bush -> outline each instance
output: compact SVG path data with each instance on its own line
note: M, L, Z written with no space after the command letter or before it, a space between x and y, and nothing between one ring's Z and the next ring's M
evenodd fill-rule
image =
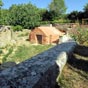
M80 29L77 29L75 33L71 33L72 38L80 44L84 44L84 43L88 42L88 29L84 29L78 28Z
M0 48L0 54L4 53L3 52Z
M18 37L28 36L29 34L29 32L26 32L28 33L18 35Z
M54 20L54 22L59 23L70 23L70 20L62 19L58 19L60 20Z
M5 57L2 58L2 62L5 63L7 60L8 56L12 53L13 49L13 47L9 47L11 48L9 49L7 54L3 56Z
M14 26L12 27L13 31L22 31L23 30L22 26L18 25L16 26Z
M43 21L42 20L41 25L46 25L51 23L48 21Z

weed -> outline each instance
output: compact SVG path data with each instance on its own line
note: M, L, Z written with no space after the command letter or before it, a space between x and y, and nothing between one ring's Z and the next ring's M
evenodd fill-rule
M70 34L73 38L74 40L80 44L83 44L87 42L88 44L88 29L84 29L78 28L75 33Z
M4 56L2 59L2 61L3 63L7 61L8 56L12 53L13 49L13 47L12 47L7 51L9 52L5 55Z
M0 54L4 53L3 52L0 48Z

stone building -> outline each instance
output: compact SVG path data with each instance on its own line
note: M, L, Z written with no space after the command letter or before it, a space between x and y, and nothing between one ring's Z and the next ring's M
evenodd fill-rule
M58 30L54 27L46 27L40 26L42 27L37 27L31 31L31 33L29 35L29 39L31 43L44 44L49 44L56 43L56 45L59 41L60 36L63 36L65 33Z

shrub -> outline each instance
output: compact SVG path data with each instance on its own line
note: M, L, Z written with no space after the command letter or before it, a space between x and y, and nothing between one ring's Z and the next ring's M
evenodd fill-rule
M42 20L41 25L46 25L51 23L48 21L43 21Z
M4 53L3 52L0 48L0 54Z
M71 21L63 19L58 19L60 20L53 20L52 23L69 23Z
M22 26L18 25L16 26L14 26L12 27L13 31L22 31L23 30Z
M7 54L3 56L5 57L2 58L2 62L5 63L7 60L8 56L12 53L13 49L13 47L9 47L11 48L9 49Z
M26 32L28 33L18 35L18 37L28 36L29 34L29 32Z
M88 29L84 29L78 28L75 33L71 33L72 38L80 44L84 44L84 43L88 42Z

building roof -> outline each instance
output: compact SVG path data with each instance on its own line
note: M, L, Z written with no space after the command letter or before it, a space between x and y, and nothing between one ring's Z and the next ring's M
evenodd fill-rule
M63 35L63 33L54 27L44 27L42 26L37 28L40 29L46 36L51 35L60 35L58 36Z

